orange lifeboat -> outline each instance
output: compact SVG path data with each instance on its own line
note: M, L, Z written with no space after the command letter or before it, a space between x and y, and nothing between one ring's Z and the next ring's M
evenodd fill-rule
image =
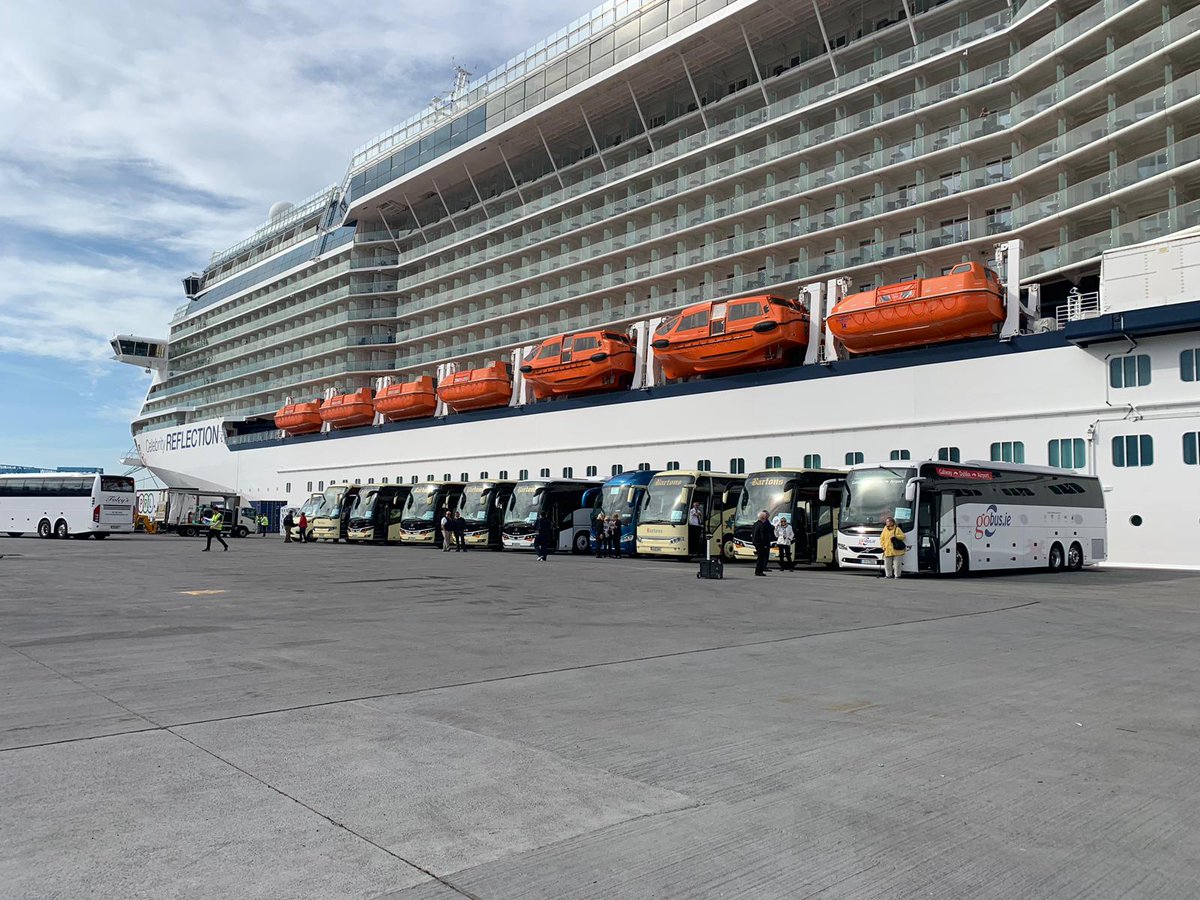
M433 378L427 376L422 376L413 381L390 385L384 388L374 398L374 408L389 421L396 421L431 416L436 411L437 399Z
M288 404L279 409L276 413L274 419L276 427L288 435L300 435L318 432L322 425L322 419L320 414L321 400Z
M1002 288L994 271L979 263L964 263L954 267L948 275L905 282L847 296L835 305L828 318L829 329L850 353L857 354L895 349L961 339L990 336L1006 316Z
M320 407L320 418L336 429L341 429L371 425L374 420L375 411L373 403L373 391L369 388L362 388L352 393L331 396Z
M512 384L508 366L502 362L495 362L485 367L457 372L443 379L437 387L438 397L454 410L459 412L507 405L511 396Z
M574 335L559 336L545 340L520 368L532 389L534 397L539 400L557 396L568 396L627 387L631 383L635 367L635 351L627 335L606 331L593 331Z
M727 301L707 301L691 306L657 327L651 346L668 379L785 365L794 360L798 351L807 345L809 322L807 310L797 301L766 295Z

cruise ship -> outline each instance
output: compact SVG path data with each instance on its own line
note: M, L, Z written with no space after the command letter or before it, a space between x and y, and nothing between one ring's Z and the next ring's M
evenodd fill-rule
M1185 486L1200 477L1200 0L810 0L612 0L478 80L459 70L450 94L352 154L345 177L299 204L276 203L262 227L184 280L185 298L164 336L127 334L112 339L117 359L151 370L151 384L133 428L133 459L169 485L236 492L249 500L298 504L331 484L544 476L602 478L637 467L751 471L774 467L834 467L881 460L1001 460L1097 474L1106 489L1111 563L1195 567L1200 518ZM809 336L803 353L782 366L668 379L655 358L656 335L694 304L771 296L804 308ZM828 327L842 300L980 267L993 271L1004 312L986 336L943 335L850 353ZM521 371L543 339L599 331L629 342L636 358L632 378L608 391L537 399ZM482 370L511 376L497 405L464 411L436 397L424 417L392 422L368 410L355 427L333 427L318 411L336 396L367 402L390 385L444 385ZM308 435L281 431L275 417L285 406L318 412Z

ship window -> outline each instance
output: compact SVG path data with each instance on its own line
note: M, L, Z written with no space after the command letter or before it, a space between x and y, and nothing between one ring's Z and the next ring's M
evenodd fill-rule
M594 477L598 475L598 468L595 466L588 466L586 469L586 477Z
M1070 469L1081 469L1086 467L1086 451L1084 439L1076 438L1051 439L1048 444L1048 464L1052 467Z
M903 460L911 460L911 454L909 450L905 449L897 449L890 452L890 460L894 461Z
M323 480L318 482L318 490L323 493L325 483Z
M1023 441L1002 441L992 443L990 450L990 460L1021 464L1025 462L1025 453Z
M638 464L638 471L651 471L651 466L649 462L643 462Z
M1194 432L1188 432L1183 435L1183 460L1185 464L1193 466L1200 465L1200 433Z
M666 464L666 470L671 471L680 469L680 465L679 461L668 461Z
M803 467L806 469L816 469L821 467L822 463L820 454L805 454L803 457Z
M697 461L697 469L700 471L711 471L712 467L711 460L705 459L701 459Z
M732 474L745 474L745 462L744 458L730 458L729 472Z
M573 467L564 467L562 471L562 477L567 478L573 478ZM548 471L545 473L548 475Z
M291 484L289 481L285 486L285 492L290 493L291 491Z
M1187 382L1193 382L1200 381L1200 349L1188 349L1181 352L1180 357L1180 373L1182 381Z
M419 482L419 478L417 475L413 475L410 479L410 483L412 484L416 484Z
M374 478L370 476L367 480L368 485L374 484Z
M489 475L490 474L486 471L481 471L480 474L480 480L484 480L488 479Z
M939 448L937 456L939 461L961 462L961 453L959 447L949 446Z
M859 451L846 452L844 459L845 465L855 465L863 463L865 460L865 456L863 452Z
M536 357L542 359L559 356L561 349L561 341L554 341L542 345Z
M1134 435L1115 436L1112 440L1112 450L1113 466L1118 467L1146 467L1153 464L1153 440L1151 435Z
M707 325L709 318L709 314L708 309L703 309L682 318L679 330L684 331L689 330Z
M615 476L623 473L623 466L620 464L614 464L611 468L611 475Z
M763 305L757 302L745 302L732 304L729 308L727 319L731 323L739 320L759 317L763 314Z
M306 489L308 493L312 493L312 488L313 482L309 481L307 484L307 488Z
M1110 360L1110 386L1115 389L1148 385L1151 381L1150 358L1148 354L1134 354L1114 358Z
M518 480L524 480L528 479L529 475L529 470L525 469L520 469L518 473Z
M466 482L470 480L468 472L461 472L459 481Z
M388 476L384 476L380 478L380 483L385 485L390 483L389 482L389 478Z
M544 478L550 477L550 468L542 468L540 471L540 476Z
M508 470L499 470L498 476L500 480L507 480L509 476Z
M767 469L776 469L781 468L781 456L768 456L765 460L764 467Z

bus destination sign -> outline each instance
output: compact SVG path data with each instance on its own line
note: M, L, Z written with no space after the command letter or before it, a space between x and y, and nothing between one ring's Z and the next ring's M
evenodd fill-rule
M972 481L989 481L994 480L994 473L989 470L983 470L943 467L935 467L935 472L938 477L952 479Z

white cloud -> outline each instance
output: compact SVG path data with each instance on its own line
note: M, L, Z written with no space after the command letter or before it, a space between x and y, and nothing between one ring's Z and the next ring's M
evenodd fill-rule
M353 149L417 110L451 84L451 57L480 74L589 9L592 0L563 4L453 0L348 6L316 2L189 3L51 2L0 5L0 196L0 352L46 355L91 366L108 357L107 338L115 331L162 333L173 309L183 301L178 277L205 264L209 253L236 242L260 224L273 200L302 198L341 178Z

